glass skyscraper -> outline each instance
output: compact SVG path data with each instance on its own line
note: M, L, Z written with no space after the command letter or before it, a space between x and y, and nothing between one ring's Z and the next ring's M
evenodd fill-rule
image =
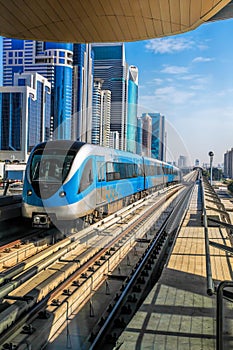
M165 117L159 113L152 113L148 112L150 113L144 113L143 112L142 117L146 117L144 116L148 115L151 117L152 121L152 126L151 145L151 155L152 157L162 161L164 160L164 155L165 135Z
M56 139L71 139L71 122L72 100L72 79L73 57L73 44L48 42L28 40L23 40L3 38L3 86L12 86L14 79L14 73L31 72L36 72L47 78L51 85L51 110L50 114L53 119L53 137Z
M9 155L14 154L17 159L24 160L26 161L28 153L38 143L49 139L50 131L51 90L51 84L42 76L36 73L23 73L14 75L14 86L0 87L0 150L7 154L8 150Z
M72 139L87 142L91 142L92 113L92 105L93 83L94 66L93 65L93 54L90 44L74 44L73 69L73 97L72 116L73 120L72 127Z
M126 150L130 152L136 153L137 148L136 145L137 120L138 95L138 68L134 66L129 66L128 72L127 83L127 112L126 135Z
M110 126L111 132L117 131L119 135L120 141L120 149L125 150L126 148L126 128L127 108L126 85L126 79L127 69L125 59L125 51L123 43L116 43L112 44L92 44L92 48L94 55L94 78L98 78L103 80L102 90L111 90L111 117Z

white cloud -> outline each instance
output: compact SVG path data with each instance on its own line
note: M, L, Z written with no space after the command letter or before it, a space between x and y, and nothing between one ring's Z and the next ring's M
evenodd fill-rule
M176 37L172 37L170 38L161 38L153 39L148 42L147 41L146 47L147 49L152 51L155 53L161 53L159 54L169 53L180 52L185 50L192 49L194 45L195 44L193 40L191 40L184 38L180 37L174 38Z
M173 74L183 74L188 72L188 68L183 66L165 66L165 68L161 70L162 73Z
M166 101L166 103L170 103L170 102L174 104L183 104L195 96L195 93L194 92L190 92L183 90L179 90L174 87L170 86L167 87L159 88L155 90L155 99L160 99L158 100Z
M153 83L154 81L157 85L161 85L163 82L163 80L159 78L155 78L154 80L153 78Z
M199 56L201 57L197 57L192 60L192 62L196 63L196 62L200 63L198 62L209 62L214 60L214 58L207 57L203 57Z

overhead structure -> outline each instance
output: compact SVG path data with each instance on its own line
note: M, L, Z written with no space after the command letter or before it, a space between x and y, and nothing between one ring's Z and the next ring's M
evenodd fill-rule
M230 0L41 0L37 1L33 0L0 0L0 35L12 38L29 39L46 41L67 42L104 42L135 41L161 37L185 32L194 29L203 23L212 19L219 19L218 15L220 11L225 19L231 16L231 7L229 13L227 6L232 5ZM221 12L224 8L226 12Z

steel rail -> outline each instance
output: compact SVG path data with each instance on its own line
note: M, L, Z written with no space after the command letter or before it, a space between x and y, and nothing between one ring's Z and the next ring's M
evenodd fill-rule
M62 291L71 283L83 272L92 264L106 252L108 251L113 243L115 243L132 230L132 226L131 226L123 232L118 236L113 239L111 243L109 243L98 253L95 256L88 260L88 262L77 269L77 271L72 274L68 279L63 282L54 290L49 293L49 297L45 297L40 303L41 307L45 307L47 302L53 300L56 296L56 295ZM139 222L145 217L154 212L154 210L158 207L165 201L162 197L159 201L154 204L146 213L142 218L142 216L135 221L132 225L136 227ZM29 318L34 312L35 307L37 310L37 306L36 304L33 308L32 306L31 312L29 309L26 319L30 319ZM176 191L172 191L172 193L169 193L167 199L171 197ZM6 339L4 333L2 338L1 336L1 341L2 343L2 339ZM10 332L7 332L9 337ZM32 272L33 274L34 272L34 268ZM75 242L76 244L79 242ZM71 238L73 237L68 237ZM11 328L14 329L16 328Z
M169 235L169 231L174 233L174 226L170 224L172 220L177 219L178 207L182 210L182 214L184 214L184 198L187 197L186 207L189 202L192 192L189 187L186 192L181 197L179 201L160 228L157 236L153 239L146 252L130 279L127 283L124 289L116 303L92 343L89 350L98 350L105 340L106 335L114 320L118 312L122 307L128 295L132 289L138 278L148 261L151 255L155 250L158 245L164 239L164 235ZM169 243L167 238L164 247ZM184 216L182 215L180 222ZM178 228L177 224L176 226L177 230ZM160 260L161 262L161 255ZM167 227L170 226L170 228Z
M212 276L212 271L210 255L209 243L208 226L207 215L206 211L205 194L203 181L203 177L201 180L202 206L203 217L203 221L205 236L205 248L206 262L206 266L207 286L207 294L211 296L215 293L215 287Z

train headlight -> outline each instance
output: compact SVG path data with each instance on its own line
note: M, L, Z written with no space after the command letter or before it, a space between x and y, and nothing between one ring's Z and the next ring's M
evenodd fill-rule
M60 197L65 197L66 196L66 192L65 191L61 191L59 194Z
M27 193L28 196L31 196L32 194L32 190L28 190Z

